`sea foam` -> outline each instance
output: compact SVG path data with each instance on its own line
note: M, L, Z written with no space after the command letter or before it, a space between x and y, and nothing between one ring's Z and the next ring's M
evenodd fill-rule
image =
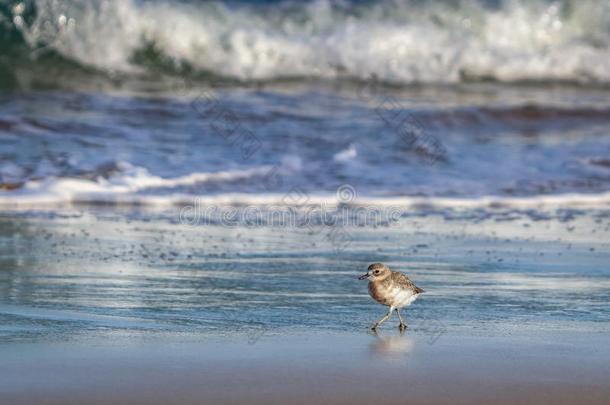
M158 1L109 0L105 2L36 0L36 19L29 24L20 16L24 8L14 7L12 21L32 49L50 48L68 59L105 72L141 72L157 62L172 66L179 71L185 67L245 81L311 77L327 79L342 78L367 79L371 77L393 83L454 83L471 80L534 81L610 82L610 2L566 0L556 2L516 0L489 3L465 0L456 2L419 2L407 0L387 0L376 2L333 2L326 0L307 2L275 2L270 5L212 2L197 3ZM157 55L147 60L146 54Z

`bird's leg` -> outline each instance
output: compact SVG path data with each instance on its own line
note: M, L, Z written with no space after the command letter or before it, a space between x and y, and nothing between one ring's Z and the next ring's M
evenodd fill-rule
M394 309L390 308L387 314L384 316L371 327L372 330L376 330L377 328L391 316L393 310Z
M399 327L400 330L402 331L406 329L407 328L407 324L403 321L403 317L402 319L399 309L400 308L396 308L396 312L398 316L400 322Z

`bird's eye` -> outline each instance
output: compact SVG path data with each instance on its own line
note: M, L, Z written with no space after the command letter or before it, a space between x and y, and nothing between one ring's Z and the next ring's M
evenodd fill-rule
M374 273L374 274L378 274L381 272L379 270L375 270Z

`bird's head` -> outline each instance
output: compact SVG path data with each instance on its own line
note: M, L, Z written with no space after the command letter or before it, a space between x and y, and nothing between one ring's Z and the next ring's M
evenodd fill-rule
M385 279L391 275L391 271L390 271L389 267L381 263L372 263L368 268L366 273L359 277L360 280L368 279L370 281L380 281Z

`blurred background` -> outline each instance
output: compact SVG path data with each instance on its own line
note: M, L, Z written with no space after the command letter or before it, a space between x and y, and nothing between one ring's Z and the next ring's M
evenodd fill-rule
M167 0L91 1L65 0L1 1L0 8L0 189L0 205L74 202L143 204L182 201L196 196L255 195L260 203L274 201L295 188L309 196L333 196L340 185L349 183L361 197L405 196L475 198L486 196L515 197L568 194L604 195L610 182L610 91L610 5L604 1L587 0L425 1L408 0L360 1L171 1ZM249 202L246 196L231 201Z

